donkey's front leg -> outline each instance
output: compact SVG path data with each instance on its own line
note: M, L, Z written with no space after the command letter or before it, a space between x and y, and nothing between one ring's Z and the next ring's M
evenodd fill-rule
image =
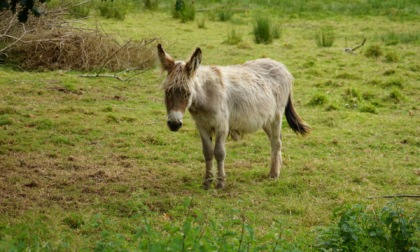
M203 129L199 129L200 134L202 142L202 146L203 154L205 159L206 167L205 175L203 185L203 189L208 190L209 189L212 183L213 179L212 162L213 162L214 151L211 138L211 134Z
M218 132L216 138L214 153L215 157L217 161L218 175L217 180L218 178L218 182L216 186L216 189L223 189L225 186L225 181L226 177L224 169L224 161L226 153L225 152L225 142L227 135L227 131L222 131L224 132Z

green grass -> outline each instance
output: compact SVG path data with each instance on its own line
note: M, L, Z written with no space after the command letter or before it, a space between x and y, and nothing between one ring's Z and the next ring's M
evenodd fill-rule
M184 250L261 251L315 251L328 242L335 246L350 246L339 233L341 216L355 219L351 224L363 245L391 244L393 240L369 240L361 216L388 235L383 223L387 212L382 210L391 199L367 197L403 194L419 195L419 96L418 77L420 72L417 43L412 42L393 45L376 38L389 29L413 33L420 29L411 1L406 2L407 8L399 7L392 1L386 2L392 7L386 8L382 2L366 1L361 6L377 3L378 8L359 10L363 15L351 13L356 6L350 2L348 12L339 4L313 2L310 7L299 1L291 2L290 9L280 1L273 1L272 7L256 6L236 13L229 23L208 19L205 11L196 11L197 21L206 18L205 29L199 29L196 22L182 23L172 18L169 10L174 4L162 1L157 11L127 12L124 21L98 18L107 33L117 33L123 38L159 38L174 59L186 59L196 47L202 48L204 65L222 65L237 64L257 58L269 57L284 63L295 77L294 100L298 112L314 129L308 138L299 138L283 122L283 166L277 182L267 178L270 162L270 144L261 130L236 142L228 140L226 164L227 180L226 189L204 191L201 187L204 165L199 135L188 112L180 132L174 133L167 129L161 82L164 76L157 67L140 73L126 83L110 78L81 78L79 72L22 72L0 65L0 251L75 251L158 250L172 245L173 250ZM281 39L269 44L254 44L253 18L263 10L272 23L281 24ZM332 23L337 36L332 47L318 47L314 42L315 28ZM416 199L400 198L397 202L398 207L405 210L404 220L410 220L420 209ZM367 43L354 55L343 53L345 38L358 44L361 36L367 36ZM242 34L242 40L236 48L224 43L228 29L234 29ZM376 57L365 56L371 44L378 45L383 54ZM209 9L211 5L196 0L196 10ZM398 13L394 18L375 14L391 12L394 7ZM418 230L410 246L419 247ZM327 10L330 15L318 14L310 8ZM276 10L289 10L280 16ZM333 7L344 11L334 12Z
M325 26L327 27L323 27L316 33L315 37L316 43L318 47L330 47L334 44L335 38L335 33L333 28L329 26Z

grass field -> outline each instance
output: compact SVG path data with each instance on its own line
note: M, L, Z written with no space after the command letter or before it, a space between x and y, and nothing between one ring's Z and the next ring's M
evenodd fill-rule
M313 7L302 4L288 11L276 3L270 8L262 4L237 4L231 18L226 22L218 21L218 14L212 7L222 5L221 1L205 4L198 1L195 20L183 23L173 17L166 2L156 11L139 10L127 13L124 20L98 19L104 29L125 39L159 38L167 51L176 59L187 59L196 47L203 49L203 65L222 65L237 64L257 58L268 57L284 63L295 77L294 98L298 112L314 130L307 138L298 137L283 122L283 165L279 180L268 179L270 156L269 142L262 130L237 141L228 141L226 163L227 181L225 190L203 190L204 163L198 133L190 116L186 115L183 128L177 134L167 130L161 83L164 77L158 67L150 69L125 82L110 78L81 78L80 73L66 70L50 72L23 72L0 64L0 251L131 251L135 250L206 251L316 251L320 229L334 226L333 211L346 206L362 205L361 212L376 213L391 201L406 212L407 219L416 220L420 211L418 198L381 198L387 195L420 195L420 58L420 33L419 4L411 1L401 1L408 6L383 6L353 13L345 12L353 7L329 5L323 9L320 0ZM263 15L281 32L271 44L255 44L252 32L256 16ZM318 47L316 36L325 26L334 31L334 44L330 47ZM418 251L420 242L418 226L411 245L412 251ZM365 37L367 42L353 54L345 53L343 49L359 45ZM226 43L233 29L241 36L238 42ZM398 251L409 251L407 246Z

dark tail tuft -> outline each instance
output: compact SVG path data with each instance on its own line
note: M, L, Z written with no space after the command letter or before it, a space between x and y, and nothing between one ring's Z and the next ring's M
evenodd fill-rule
M310 133L311 129L309 125L307 125L305 121L298 115L294 108L292 101L291 95L289 95L288 103L287 103L285 111L286 118L289 125L295 133L299 134L303 136L304 136Z

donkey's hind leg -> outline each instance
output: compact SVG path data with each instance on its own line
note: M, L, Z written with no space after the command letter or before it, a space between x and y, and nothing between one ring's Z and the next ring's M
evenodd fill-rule
M280 173L280 169L282 162L281 148L282 146L281 136L282 118L282 113L277 113L274 119L271 123L272 124L268 125L263 128L265 132L270 140L271 146L271 167L269 175L269 177L274 178L278 178L278 177Z
M205 160L206 165L206 169L204 178L203 187L205 190L209 189L212 183L213 179L212 163L213 161L214 151L210 133L203 129L199 129L200 134L202 142L202 149Z

